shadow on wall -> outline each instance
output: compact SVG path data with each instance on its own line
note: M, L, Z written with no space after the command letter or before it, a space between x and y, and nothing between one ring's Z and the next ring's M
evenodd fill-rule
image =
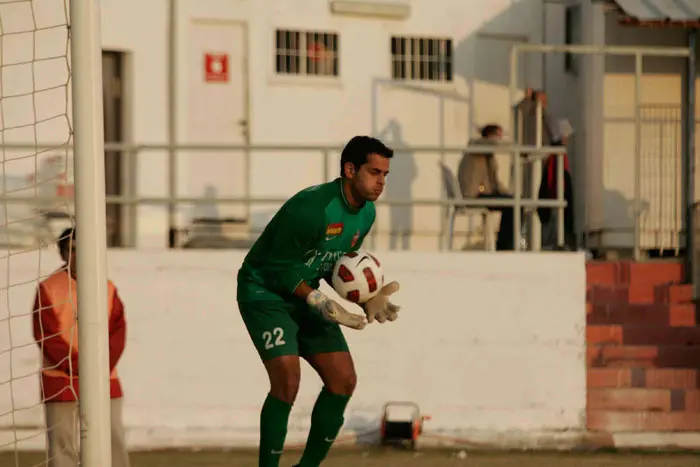
M251 247L253 242L253 238L233 238L224 232L224 227L243 223L237 220L222 218L219 208L219 204L214 201L219 197L219 193L215 186L207 185L201 198L213 200L209 202L196 205L192 210L192 215L188 227L189 232L182 247L188 249L247 249Z
M478 134L478 128L487 123L499 123L506 132L510 132L511 109L510 82L510 50L513 42L537 42L541 36L540 28L541 16L540 0L516 0L506 3L501 11L489 11L490 18L481 24L477 18L454 19L468 24L464 29L473 31L462 37L454 37L452 45L453 83L443 83L435 81L393 80L390 76L374 78L372 86L372 134L381 138L396 149L401 146L466 147L470 139ZM462 155L458 152L410 153L398 150L392 165L392 174L388 179L386 199L442 199L439 160L455 170ZM392 206L386 211L390 218L388 246L394 251L417 247L415 232L439 234L443 221L441 209L436 206L414 207ZM518 76L519 91L526 86L540 87L542 64L527 57L520 61ZM509 156L505 156L508 161L499 161L502 177L509 173L511 161ZM373 248L377 236L373 234L369 239ZM378 225L384 216L380 208Z
M628 199L622 192L615 190L605 190L603 194L603 204L606 208L606 211L611 218L606 220L605 224L613 227L613 230L626 231L633 231L634 227L634 202Z
M201 198L213 200L210 203L194 205L192 219L217 219L220 217L219 206L215 201L219 196L218 192L215 186L208 184L205 188Z
M382 78L374 78L372 88L372 134L394 149L395 154L387 184L384 200L403 201L414 199L440 199L439 182L440 178L436 163L439 153L416 152L408 149L417 146L456 146L463 145L469 105L469 98L451 89L437 90L422 86L417 82L394 81ZM430 206L424 207L394 205L378 208L378 228L387 229L390 250L407 250L415 247L412 237L416 231L437 231L440 221L439 213L433 217ZM378 231L376 227L369 239L371 248L376 248ZM465 122L459 126L459 134L455 130L455 121ZM389 220L388 226L383 222L386 215Z
M387 181L385 199L393 201L404 201L412 199L412 184L417 176L417 169L414 152L404 148L408 146L402 135L402 126L393 118L379 134L380 139L394 149L394 155L391 165L390 174ZM410 250L410 239L413 226L413 207L408 205L391 205L390 210L390 250Z
M507 132L511 132L510 123L512 102L510 95L511 71L511 51L513 43L538 43L542 36L541 19L542 13L541 0L516 0L510 2L507 7L479 26L470 34L456 43L454 47L455 66L454 73L466 81L471 99L470 121L475 129L491 122L500 124ZM526 87L540 88L542 84L542 63L540 55L520 53L518 57L517 84L520 96Z
M350 413L345 423L344 429L355 433L357 437L356 442L360 445L364 445L375 446L380 443L381 438L379 428L380 420L376 417L369 418L360 414Z
M612 248L619 247L626 251L631 244L634 238L635 212L635 205L634 200L627 198L623 192L615 190L604 190L602 198L602 204L605 208L603 215L603 223L606 231L614 237L605 241L606 248ZM600 255L604 253L603 251L598 251L597 245L600 244L601 225L591 225L589 231L591 249L596 255ZM649 202L643 201L640 207L641 211L640 221L643 226L644 224L645 213L647 213L649 208Z

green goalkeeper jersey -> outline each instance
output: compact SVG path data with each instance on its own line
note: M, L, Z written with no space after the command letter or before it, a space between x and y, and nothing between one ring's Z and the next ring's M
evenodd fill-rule
M300 283L304 281L313 288L319 287L320 280L330 276L336 261L345 253L359 249L372 226L376 216L374 203L368 202L360 209L353 208L346 199L342 187L342 178L333 181L308 188L296 194L283 205L266 227L245 258L238 274L238 301L279 301L289 299Z

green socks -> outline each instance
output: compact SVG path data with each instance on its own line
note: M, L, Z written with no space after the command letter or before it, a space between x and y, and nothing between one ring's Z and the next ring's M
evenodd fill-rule
M326 457L332 445L344 422L344 411L351 396L340 395L332 393L324 387L319 395L312 411L310 431L306 445L299 467L319 467L321 463ZM268 394L261 411L260 426L260 436L259 467L279 467L279 463L287 433L288 421L292 406Z
M312 412L311 419L311 426L306 445L299 467L319 467L321 463L326 457L332 445L344 422L344 411L351 396L333 394L324 387L318 397Z
M278 467L286 436L289 417L292 406L268 394L263 406L260 419L260 436L259 467Z

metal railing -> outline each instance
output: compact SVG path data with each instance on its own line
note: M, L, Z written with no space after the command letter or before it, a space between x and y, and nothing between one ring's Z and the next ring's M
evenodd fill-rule
M538 208L557 209L557 245L564 245L564 210L567 204L564 198L564 164L562 159L566 151L564 147L543 147L501 144L503 145L473 145L466 147L421 146L393 147L396 152L409 151L416 154L431 153L443 159L448 154L510 153L512 163L514 186L512 198L484 199L475 198L463 199L424 199L380 200L377 205L402 206L433 206L446 208L471 207L483 207L487 208L510 207L514 209L514 238L519 239L522 224L521 209L534 211ZM145 144L107 143L104 150L109 154L121 153L126 156L129 166L137 168L136 160L139 155L147 151L204 152L241 151L246 159L246 165L250 168L250 154L254 152L315 152L321 155L319 162L322 182L330 180L331 154L340 152L343 146L329 145L225 145L180 144L173 147L166 144ZM247 195L230 197L141 196L135 191L128 195L106 196L106 203L127 206L154 205L168 206L170 210L179 205L243 204L248 207L254 204L283 204L289 197L251 197L249 181ZM533 191L533 198L522 197L522 164L530 160L540 160L555 153L559 159L557 174L557 199L537 199L537 193ZM62 197L24 196L17 194L0 194L0 203L36 205L64 201ZM0 150L30 150L36 153L43 151L71 151L72 147L67 144L47 144L41 145L19 144L2 144ZM174 169L169 163L165 175L167 182L167 192L178 194L177 186L171 186L177 181L170 174ZM539 176L539 165L532 164L533 176ZM535 250L539 249L540 241L535 238L532 245ZM522 248L517 240L514 245L516 252ZM137 177L139 171L133 170L131 175ZM533 221L537 221L537 216L532 216ZM440 183L438 176L435 183Z
M644 74L644 57L654 57L677 58L686 62L687 66L686 76L683 80L685 114L681 124L683 136L681 165L682 169L681 181L683 200L682 210L683 224L691 226L693 219L691 202L687 201L694 199L695 183L694 175L695 157L695 124L694 120L697 32L689 32L688 47L621 46L578 44L549 44L519 43L512 46L510 57L510 100L515 103L519 90L518 82L519 64L523 55L536 53L543 54L564 53L578 56L597 57L601 60L609 56L624 56L633 58L634 99L632 103L634 128L633 147L633 166L629 168L633 175L633 227L634 231L633 256L635 260L641 260L643 256L642 248L644 204L641 181L642 177L643 121L642 79ZM596 126L605 115L601 110L604 103L602 81L596 85L596 77L603 79L606 72L603 61L597 72L592 64L584 68L582 77L583 87L597 85L596 91L587 96L588 102L593 104L591 108L597 107L598 115L595 120L586 117L585 122ZM694 244L692 227L677 233L684 234L687 251ZM587 18L591 21L605 21L601 10L601 15ZM586 156L594 151L592 147L587 147ZM513 126L516 127L516 117L513 115ZM593 139L590 135L596 131L588 131L589 138Z

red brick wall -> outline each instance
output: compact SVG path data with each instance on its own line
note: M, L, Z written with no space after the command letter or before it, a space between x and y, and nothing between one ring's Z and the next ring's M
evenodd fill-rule
M695 308L692 302L692 286L682 285L683 271L681 263L667 262L594 262L587 265L587 355L588 377L587 424L589 430L601 432L684 431L700 431L700 328Z

